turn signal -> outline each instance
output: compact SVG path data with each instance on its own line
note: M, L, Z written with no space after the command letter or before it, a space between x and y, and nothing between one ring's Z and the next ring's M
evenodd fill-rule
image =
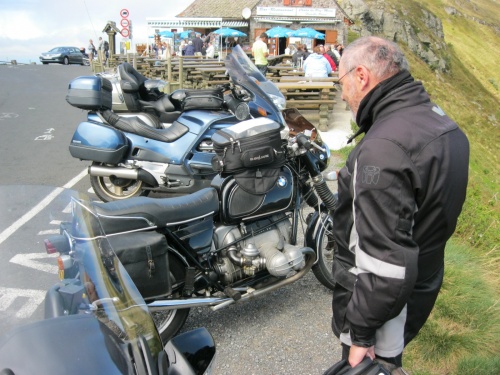
M259 106L258 109L258 113L263 117L267 117L267 111L263 108Z
M60 257L57 258L58 270L58 274L61 281L64 279L64 262L62 258Z

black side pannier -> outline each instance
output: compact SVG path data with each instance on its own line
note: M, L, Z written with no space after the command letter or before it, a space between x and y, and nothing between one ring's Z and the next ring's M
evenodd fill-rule
M197 109L204 110L218 110L222 109L224 101L223 96L223 89L207 89L205 90L188 90L185 92L185 96L182 102L182 110L184 111Z
M165 296L171 293L171 284L168 257L168 246L165 237L161 234L154 232L137 232L135 233L125 233L114 236L110 236L109 240L116 254L127 271L144 299L148 300Z
M258 168L278 168L284 164L285 160L285 153L282 147L282 141L280 131L280 126L277 122L264 118L257 118L238 123L238 124L222 129L216 131L212 137L213 147L216 154L212 163L213 169L219 172L235 174Z

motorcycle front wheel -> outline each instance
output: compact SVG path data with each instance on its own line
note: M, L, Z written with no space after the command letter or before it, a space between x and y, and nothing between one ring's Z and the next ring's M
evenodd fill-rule
M177 334L184 324L189 314L190 310L188 307L184 309L156 311L151 312L153 319L163 343L167 343L173 336ZM168 298L181 298L182 287L185 279L185 265L179 260L173 256L169 255L169 266L172 289L172 295Z
M332 268L333 264L334 244L335 243L333 235L333 221L330 215L324 214L319 217L318 228L315 239L318 261L313 265L312 270L315 276L323 285L332 290L333 290L335 285Z
M142 181L114 177L90 176L90 183L95 193L102 201L107 202L127 199L133 197L150 195L150 190L144 188L148 185ZM106 164L95 162L92 165L104 165Z

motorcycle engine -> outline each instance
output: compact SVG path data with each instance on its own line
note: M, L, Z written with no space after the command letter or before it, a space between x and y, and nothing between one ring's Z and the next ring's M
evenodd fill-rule
M221 226L215 229L215 243L217 249L230 245L227 249L223 250L218 258L215 267L218 274L223 278L227 284L255 274L265 268L272 276L283 277L291 276L305 266L305 261L300 247L289 244L292 226L288 218L282 213L250 224L242 224L238 226ZM248 233L258 233L244 240L238 241Z

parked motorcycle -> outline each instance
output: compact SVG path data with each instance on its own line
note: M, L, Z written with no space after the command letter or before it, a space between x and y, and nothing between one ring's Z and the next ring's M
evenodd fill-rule
M80 123L74 134L69 147L72 156L79 159L93 161L88 170L92 186L97 196L104 201L126 199L136 196L147 196L151 191L178 194L188 194L209 186L215 174L210 163L214 155L211 138L215 131L251 118L264 117L283 125L283 131L287 131L285 122L280 111L285 108L285 99L277 87L260 73L240 47L236 47L224 62L232 83L208 90L176 90L172 94L161 96L154 82L150 85L128 68L123 68L119 88L102 76L79 77L71 82L66 99L73 106L89 110L87 121ZM113 99L113 92L123 96L124 113L116 113L110 109L118 107L120 99Z
M79 218L78 226L72 228L72 254L78 261L78 269L72 279L66 279L50 288L45 297L45 318L27 323L17 316L26 316L26 309L30 310L34 300L25 298L36 295L44 275L33 275L38 271L12 263L7 271L9 288L2 282L2 325L17 326L8 332L4 328L0 340L0 374L9 374L200 374L211 373L215 351L215 345L211 336L206 329L200 328L182 334L163 344L145 302L117 256L99 221L99 215L93 210L88 198L76 192L57 188L50 191L45 187L15 187L0 187L0 198L3 208L0 222L4 225L15 220L23 220L34 211L26 201L26 197L45 197L42 211L24 225L22 237L9 239L13 243L31 249L39 247L39 229L47 230L55 220L65 220L73 214ZM7 253L11 246L4 231L2 235L3 255ZM12 290L21 297L15 302L5 291ZM12 198L14 192L23 194L23 199ZM38 285L30 290L30 283ZM41 220L42 215L50 220ZM25 305L19 303L24 299Z
M329 189L321 172L327 168L330 155L313 126L296 111L289 117L291 130L287 138L282 138L282 124L267 118L250 119L230 127L219 129L212 138L216 155L213 165L219 172L209 187L185 196L170 198L154 198L139 197L105 203L92 203L90 208L99 218L118 256L128 271L151 310L161 336L165 340L173 336L183 325L191 308L206 306L215 310L256 297L299 280L311 269L319 281L329 288L333 288L332 267L333 245L331 211L335 209L336 197ZM61 255L61 273L71 278L78 268L79 261L72 244L81 236L74 231L81 219L76 212L71 222L61 224L61 236L51 239L47 249L56 249ZM305 244L297 245L298 231L305 226ZM303 209L309 206L313 209L304 220Z

